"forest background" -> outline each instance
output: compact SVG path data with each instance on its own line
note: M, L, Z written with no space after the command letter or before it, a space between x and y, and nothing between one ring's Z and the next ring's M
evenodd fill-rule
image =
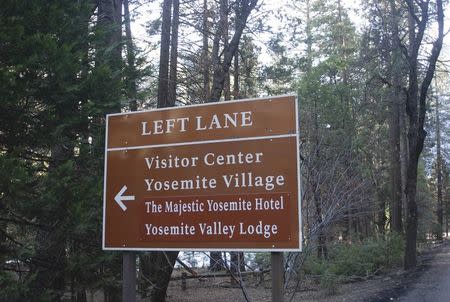
M73 301L86 301L86 291L102 290L105 301L120 301L121 253L101 251L101 230L105 115L109 113L292 93L299 96L302 170L302 209L305 252L286 255L286 271L299 283L306 266L314 262L324 276L337 276L401 264L408 270L417 264L417 246L428 240L441 240L448 234L450 193L450 104L448 64L449 48L445 41L449 26L444 15L449 4L441 0L383 0L365 1L349 9L345 1L286 0L282 6L256 0L178 0L20 1L6 0L0 16L0 301L58 301L68 296ZM138 261L141 294L155 301L164 301L172 270L179 253L139 253ZM210 253L210 270L224 269L230 263L230 273L250 268L239 264L239 259L248 259L247 266L265 266L264 255L230 253L230 262L220 253ZM347 259L351 272L324 265L339 256L343 248L347 254L365 259ZM145 31L133 33L133 24L145 24ZM379 246L381 254L369 253Z

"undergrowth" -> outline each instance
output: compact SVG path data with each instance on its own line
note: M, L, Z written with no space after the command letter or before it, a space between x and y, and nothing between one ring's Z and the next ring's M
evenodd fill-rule
M401 265L404 248L404 239L399 234L387 234L387 235L370 238L358 243L338 242L328 245L328 259L318 259L317 256L310 255L300 269L302 275L308 275L317 277L320 285L328 294L333 294L336 292L338 283L359 277L367 277L375 274L380 273Z

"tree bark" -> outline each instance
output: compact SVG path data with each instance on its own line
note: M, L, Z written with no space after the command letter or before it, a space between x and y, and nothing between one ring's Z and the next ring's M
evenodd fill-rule
M178 256L179 251L172 251L170 252L157 252L156 268L155 277L155 284L152 289L150 297L152 302L166 302L166 294L175 262Z
M392 52L390 66L390 70L392 86L391 90L390 115L391 115L390 124L391 160L390 166L391 170L391 229L396 232L402 233L402 187L401 170L400 147L400 123L401 85L401 70L399 65L401 61L401 55L399 34L398 25L398 10L396 7L394 0L390 0L391 20L392 33L391 37L392 43Z
M404 266L406 270L416 266L417 262L416 247L417 236L418 216L416 196L417 186L417 171L420 155L423 149L426 132L424 128L426 113L426 105L428 90L434 75L437 61L442 47L443 39L443 28L444 20L442 0L436 0L436 7L438 26L438 35L433 44L430 56L428 58L428 65L419 90L418 69L418 64L419 52L427 25L430 22L429 17L429 2L420 1L420 7L415 6L416 1L412 0L407 0L408 10L409 14L408 19L409 45L408 50L408 57L409 69L408 74L409 84L407 89L406 108L406 112L409 118L408 140L409 142L408 151L409 157L407 171L406 196L407 202L406 249L405 247ZM416 16L416 10L420 12L420 16Z
M443 177L444 189L445 193L443 198L445 203L445 236L447 239L449 232L449 211L450 193L450 179L449 181L450 176L448 170L446 169L444 174Z
M160 61L158 85L158 97L157 102L158 108L170 107L174 106L175 96L173 94L175 92L176 80L178 31L179 13L179 0L164 0L163 4L161 42L160 53ZM173 251L169 252L151 252L149 262L152 266L148 268L151 275L151 279L154 284L150 294L150 298L152 302L164 302L166 298L166 294L175 262L178 256L179 251ZM170 69L173 74L173 83L169 85L169 56L171 47L172 52ZM173 4L174 24L172 24L171 17L172 4ZM169 87L171 87L172 92L172 99L170 99ZM171 26L172 28L172 38L171 35Z
M178 49L178 39L179 17L179 8L180 4L179 0L173 0L173 11L171 31L171 38L170 61L170 68L168 90L168 101L170 107L174 106L176 101L177 96L176 92L177 82L177 71Z
M223 51L223 59L218 61L216 66L214 66L214 71L212 89L211 95L210 102L215 102L219 101L221 95L223 90L226 76L229 71L231 64L232 59L237 51L239 42L251 11L256 7L258 0L240 0L240 11L239 18L236 18L236 29L234 34L229 44Z
M244 253L242 252L232 252L230 253L231 271L233 273L237 273L245 271L245 264Z
M208 16L208 11L207 0L204 0L203 3L202 26L202 37L203 41L202 49L201 66L203 73L203 101L206 102L208 101L210 90L210 73L209 46L208 39L209 35Z
M228 46L229 42L228 33L229 29L228 14L229 5L228 4L228 0L220 0L220 13L222 22L221 26L222 30L222 37L224 48L225 50ZM225 75L224 88L224 100L230 100L231 98L230 83L230 74L229 70L227 71Z
M217 24L213 39L212 54L211 58L212 60L212 64L213 76L216 72L216 69L220 69L220 63L221 65L219 51L220 53L220 42L223 36L224 17L223 10L224 12L223 5L223 0L221 0L219 8L219 21ZM208 103L212 100L208 99L207 101ZM222 90L219 95L219 99L222 92Z
M171 12L172 0L164 0L163 4L162 15L161 41L160 50L160 58L159 69L158 84L157 107L160 108L170 107L170 103L168 97L169 92L168 91L169 88L168 84L169 78L169 65L170 43Z
M107 59L115 68L120 66L115 65L120 64L121 60L116 59L121 58L122 50L121 44L122 38L122 0L100 0L98 3L98 25L104 32L102 39L103 43L102 47L105 47L102 52L105 54L107 53L103 51L107 48L112 48L111 56L105 55L100 56L101 59Z
M238 50L235 55L234 57L234 61L233 80L233 99L236 100L240 99L240 87L239 89L240 81L240 76L239 71L240 73L239 64L239 50Z
M122 0L100 0L98 3L98 11L97 26L100 30L101 34L96 49L96 54L95 58L96 62L96 66L106 64L111 71L111 76L110 80L117 83L116 88L120 86L117 82L121 82L122 58ZM111 104L106 113L116 112L120 112L120 97L118 94L116 99L107 101Z
M136 76L137 78L135 63L135 51L132 37L130 19L129 4L129 0L123 0L124 10L125 35L127 59L126 85L126 90L130 108L131 111L136 111L138 107L137 102L137 95Z
M437 235L438 241L443 239L442 235L443 231L443 191L442 170L442 166L441 141L441 128L440 121L439 102L439 98L436 94L436 110L435 108L436 116L436 163L437 185L437 209L438 227L439 227Z
M236 24L236 30L232 39L228 45L228 41L224 44L223 59L221 62L219 55L219 45L220 37L228 36L227 30L228 24L227 17L228 1L224 0L221 0L220 11L220 18L219 25L216 31L213 43L212 60L214 73L213 78L213 85L210 99L207 101L210 102L219 101L221 94L224 89L225 83L228 83L228 87L225 92L225 99L230 98L229 79L229 71L231 64L231 62L237 51L240 38L246 25L247 19L250 13L255 7L257 3L257 0L240 0L240 10L237 10ZM209 269L213 271L220 270L223 266L223 260L220 252L210 252L210 264ZM225 80L228 76L228 82Z
M214 252L210 252L210 259L209 270L212 271L219 271L223 269L225 269L224 261L222 258L222 253L219 251L212 251Z
M326 240L326 236L323 225L322 213L322 209L320 201L320 198L318 190L318 185L314 183L314 188L315 192L313 193L314 197L314 201L316 213L316 223L318 230L318 238L317 255L319 259L327 259L328 257L328 253ZM349 233L351 233L351 228L349 225Z

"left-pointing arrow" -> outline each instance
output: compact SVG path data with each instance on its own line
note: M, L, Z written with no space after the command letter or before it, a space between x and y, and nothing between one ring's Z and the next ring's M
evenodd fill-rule
M125 184L115 197L114 199L117 203L122 209L124 211L128 210L127 209L127 208L123 202L124 201L131 201L135 200L135 196L131 195L125 196L123 196L124 192L127 190L127 186Z

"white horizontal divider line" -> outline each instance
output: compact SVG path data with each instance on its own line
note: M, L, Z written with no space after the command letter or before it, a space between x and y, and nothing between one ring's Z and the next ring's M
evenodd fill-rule
M107 151L117 151L132 150L152 148L165 147L185 146L192 145L210 144L215 143L235 142L240 141L252 141L257 140L274 139L283 138L296 137L297 133L293 134L285 134L281 135L263 136L248 137L238 138L233 138L220 140L216 140L196 141L176 143L164 144L148 145L138 146L124 147L108 148Z

